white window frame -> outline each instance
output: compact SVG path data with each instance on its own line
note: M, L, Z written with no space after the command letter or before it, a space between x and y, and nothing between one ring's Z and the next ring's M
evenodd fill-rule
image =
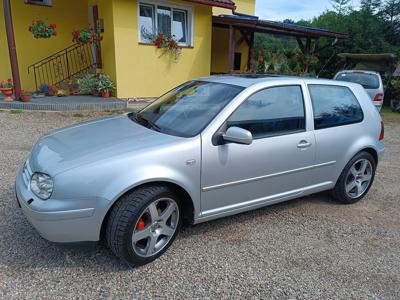
M45 0L41 1L33 0L25 0L25 4L37 5L42 6L52 6L52 0Z
M157 7L160 6L167 7L171 9L171 32L172 34L173 10L183 11L187 12L186 18L187 28L187 43L179 43L178 42L179 46L188 47L194 47L194 7L189 5L183 5L168 1L146 0L142 1L138 1L138 39L139 43L153 44L147 40L143 40L141 36L140 19L140 6L142 5L153 6L154 10L154 14L153 27L156 33L158 31L157 26Z

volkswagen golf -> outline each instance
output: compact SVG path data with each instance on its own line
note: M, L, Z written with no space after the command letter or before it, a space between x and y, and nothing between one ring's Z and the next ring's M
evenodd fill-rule
M363 87L353 83L329 80L283 77L217 76L190 81L170 91L139 112L93 120L51 132L40 138L18 172L16 179L16 198L26 217L44 238L54 242L77 242L106 240L112 252L132 266L142 265L155 259L167 250L176 237L183 222L194 224L231 215L323 191L330 191L335 200L345 204L356 203L367 194L374 180L375 171L384 151L384 130L381 118Z

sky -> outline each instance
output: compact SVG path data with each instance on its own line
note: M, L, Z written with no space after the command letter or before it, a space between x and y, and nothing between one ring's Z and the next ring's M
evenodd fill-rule
M303 19L311 19L315 16L317 16L329 8L330 9L332 8L330 0L256 0L256 15L262 19L282 21L286 19L292 19L296 21ZM352 3L353 7L357 7L359 0L352 0L353 4Z

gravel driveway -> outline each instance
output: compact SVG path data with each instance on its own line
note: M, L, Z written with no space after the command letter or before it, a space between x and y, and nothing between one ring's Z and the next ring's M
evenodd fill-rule
M183 229L175 242L167 253L153 263L136 269L129 269L118 261L102 243L93 250L60 247L43 240L25 219L13 198L13 183L16 171L39 136L49 131L93 116L53 113L20 113L0 112L0 299L21 298L37 299L92 298L265 298L292 299L341 298L400 299L400 123L386 122L386 156L379 166L376 180L367 197L358 204L349 206L337 204L325 194L319 194L247 213Z

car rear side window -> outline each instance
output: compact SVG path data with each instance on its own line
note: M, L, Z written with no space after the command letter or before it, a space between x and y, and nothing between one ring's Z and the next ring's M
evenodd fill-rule
M265 89L257 92L244 101L234 113L230 117L227 122L227 128L236 126L250 131L255 139L275 135L279 135L305 130L305 114L303 96L302 91L300 86L279 86Z
M360 122L363 120L363 113L360 105L353 93L348 87L323 85L309 85L309 89L312 101L314 116L314 125L315 129L320 129L344 125Z

